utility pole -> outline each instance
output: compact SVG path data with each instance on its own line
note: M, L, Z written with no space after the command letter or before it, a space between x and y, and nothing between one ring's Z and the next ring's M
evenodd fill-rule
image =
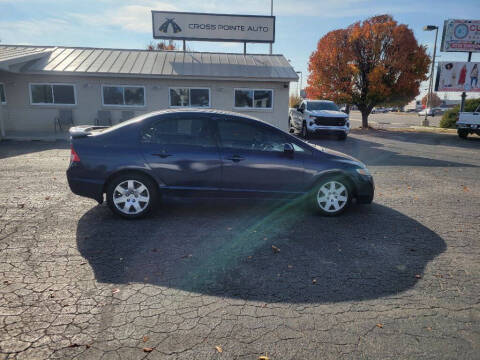
M271 10L270 15L273 16L273 0L270 0L271 4ZM269 54L272 54L272 49L273 45L271 42L269 45Z
M428 110L430 105L431 108L431 102L433 87L433 79L435 63L436 51L436 47L438 32L438 26L430 25L428 25L424 27L425 32L426 31L430 31L435 30L435 39L433 55L431 71L431 75L430 75L428 91L426 102L425 115L425 117L422 123L422 126L429 126L428 115Z
M300 74L300 80L298 84L297 82L298 93L299 98L301 96L302 84L303 76L301 71L296 71L297 74Z

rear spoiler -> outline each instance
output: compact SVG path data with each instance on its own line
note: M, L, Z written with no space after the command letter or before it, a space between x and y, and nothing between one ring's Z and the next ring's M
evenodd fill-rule
M84 125L80 126L70 127L69 132L71 138L79 138L86 137L91 134L92 131L95 130L105 129L109 127L110 126L97 126L88 125Z

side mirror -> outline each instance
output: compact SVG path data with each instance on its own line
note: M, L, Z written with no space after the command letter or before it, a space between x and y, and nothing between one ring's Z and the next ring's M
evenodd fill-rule
M292 145L292 144L289 143L285 143L284 146L284 153L288 155L293 155L294 153L294 149Z

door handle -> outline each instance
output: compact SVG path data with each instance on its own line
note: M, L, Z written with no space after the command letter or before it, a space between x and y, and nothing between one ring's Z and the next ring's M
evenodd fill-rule
M226 158L226 160L230 160L234 162L239 162L245 159L245 158L238 155L233 155L233 156Z
M163 153L154 153L151 155L156 156L157 156L161 158L166 158L170 156L172 156L172 155L166 152L161 152Z

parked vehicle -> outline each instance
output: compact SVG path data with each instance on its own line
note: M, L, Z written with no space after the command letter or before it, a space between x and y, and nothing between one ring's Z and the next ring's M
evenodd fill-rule
M289 109L289 128L291 133L300 133L304 139L308 139L311 134L316 134L320 133L327 134L336 134L339 140L345 140L350 130L349 116L340 110L334 102L325 100L303 100L297 108L293 108Z
M459 118L456 124L457 129L457 133L460 138L466 139L469 134L476 134L480 136L480 104L474 112L459 112Z
M385 108L379 107L375 108L373 108L371 112L372 114L379 113L385 113L389 112L389 110Z
M439 107L435 107L434 109L433 107L434 116L443 115L446 110L445 108Z
M427 116L435 116L435 110L431 108L426 108L422 110L417 113L419 117L420 116L425 116L427 113Z
M94 199L102 204L106 193L106 201L114 213L126 218L138 218L147 214L160 200L160 195L241 198L287 198L304 197L320 214L331 216L341 214L354 198L359 203L371 203L374 195L374 185L372 177L363 163L347 155L307 143L268 124L246 115L212 110L191 110L169 110L149 113L111 127L89 126L78 126L70 129L71 145L71 158L67 176L70 188L76 194Z

